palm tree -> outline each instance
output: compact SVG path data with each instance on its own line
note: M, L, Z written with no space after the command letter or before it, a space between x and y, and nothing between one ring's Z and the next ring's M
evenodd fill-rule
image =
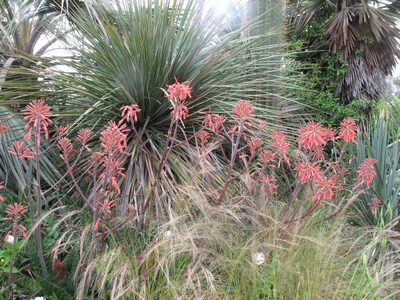
M357 0L337 1L314 0L310 1L298 1L291 4L295 7L294 15L291 19L291 24L295 31L295 36L302 39L305 43L305 48L310 52L310 56L318 58L324 51L328 51L333 57L337 56L335 68L337 72L331 75L332 79L331 83L336 97L339 97L342 104L347 104L359 97L368 100L379 100L386 87L385 78L391 74L396 64L396 57L400 58L399 43L400 34L396 24L399 16L399 10L398 1L363 1Z

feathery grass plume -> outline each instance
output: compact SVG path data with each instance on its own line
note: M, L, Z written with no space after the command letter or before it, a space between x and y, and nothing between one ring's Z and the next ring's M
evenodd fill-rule
M398 269L400 265L399 256L399 233L396 227L400 218L396 218L387 224L379 227L375 226L367 226L360 227L354 235L348 249L349 262L345 272L348 276L348 286L341 291L337 291L336 297L348 298L371 299L375 298L384 299L397 299L400 295L399 291L400 281L398 277Z
M316 224L328 214L321 211L306 220L307 226L298 226L282 239L282 233L286 232L286 225L278 221L273 214L274 210L278 215L281 208L277 203L266 202L263 197L247 199L234 206L216 206L209 203L202 189L187 184L178 186L179 193L174 196L175 205L168 208L169 219L162 224L150 228L152 232L141 250L133 241L128 228L114 234L106 251L92 262L85 271L91 275L89 294L115 299L167 298L210 299L241 299L280 298L286 299L323 297L328 300L339 290L346 286L347 280L343 275L347 263L342 260L341 252L342 235L336 234L342 230L341 226L331 229L329 223ZM252 255L259 252L264 254L265 263L258 265L253 262ZM79 288L89 288L83 285ZM318 273L318 277L312 275Z

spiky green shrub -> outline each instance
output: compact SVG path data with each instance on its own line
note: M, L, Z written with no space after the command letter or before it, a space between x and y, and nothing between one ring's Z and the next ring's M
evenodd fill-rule
M371 122L364 133L359 133L357 142L355 166L358 167L364 162L366 158L372 158L376 160L375 168L377 175L374 179L371 188L361 195L356 203L356 208L359 213L357 219L360 224L365 225L372 225L379 226L387 224L397 217L399 214L398 210L399 206L398 202L400 189L400 182L398 176L398 166L400 150L400 141L397 140L398 134L397 129L390 125L393 121L382 110L379 117ZM371 210L374 205L379 207L377 209Z
M90 13L70 15L76 30L67 40L74 58L63 62L71 68L67 71L49 74L56 84L56 89L50 96L54 104L63 106L69 110L59 112L60 116L74 120L69 131L87 128L98 130L105 122L119 118L119 108L125 105L137 104L141 109L136 126L144 144L138 142L133 133L128 136L127 156L122 164L127 170L121 189L125 199L120 204L122 210L131 202L141 211L148 192L146 188L156 181L157 167L155 161L161 159L170 123L170 104L162 89L174 83L176 77L179 82L188 81L192 89L191 99L187 101L189 115L177 132L176 139L177 146L173 148L165 166L165 176L157 179L164 183L159 186L166 191L172 189L176 182L190 182L191 174L188 163L196 149L192 142L185 142L186 138L201 128L203 119L197 112L207 112L211 107L214 112L230 111L238 100L251 100L259 109L260 113L269 123L271 127L290 126L288 121L297 118L289 113L301 107L297 103L285 98L282 87L290 83L289 78L283 76L283 65L276 66L277 57L281 63L283 54L276 51L277 45L268 46L268 40L281 33L272 30L260 36L248 36L249 30L260 25L257 19L232 25L232 20L240 20L240 15L229 13L222 16L202 11L197 1L119 1L114 5L94 1ZM157 189L157 195L164 193L161 189ZM147 147L149 151L143 150L143 144Z

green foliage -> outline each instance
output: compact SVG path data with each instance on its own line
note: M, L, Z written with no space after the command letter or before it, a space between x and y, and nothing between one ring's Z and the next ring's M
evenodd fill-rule
M74 299L73 295L72 295L65 289L59 285L54 283L51 281L43 278L39 275L37 275L36 278L37 282L40 284L41 288L41 293L46 296L47 295L52 296L52 299L57 300L70 300Z
M13 243L6 242L3 244L4 250L0 251L0 271L6 273L8 273L10 269L11 258L12 258ZM17 257L25 243L25 240L18 240L16 237L15 244L16 242L15 252L15 256ZM14 265L12 269L12 273L18 273L18 268Z
M372 120L364 134L359 134L357 143L355 167L359 167L367 157L376 159L375 169L377 174L370 189L359 197L356 203L356 207L359 214L357 218L358 222L363 225L371 225L378 226L387 224L398 217L399 213L399 202L400 184L397 171L400 151L400 144L398 139L398 128L390 125L393 121L382 111L379 118ZM373 198L378 198L381 203L381 209L376 209L373 215L371 205Z
M370 36L362 36L358 37L358 40L364 42L364 43L368 43L370 44L374 42L374 38Z
M334 69L338 71L330 74L329 69L321 71L328 75L327 82L330 86L332 91L342 104L348 104L356 99L361 98L366 101L379 101L386 89L385 77L392 72L393 68L396 64L396 56L399 57L398 44L399 32L397 28L395 15L399 13L398 8L393 9L390 3L378 1L373 3L356 0L346 3L339 1L304 0L291 2L289 7L295 11L289 21L289 36L291 40L303 42L302 48L304 52L297 55L297 62L306 63L311 61L324 69L324 56L328 55L335 60ZM343 62L347 68L343 71Z
M339 55L330 55L326 52L319 54L317 59L313 56L308 57L306 53L298 51L296 60L301 60L297 63L293 62L297 67L297 72L301 72L300 80L302 88L289 89L294 97L306 105L305 111L314 118L315 121L320 123L324 126L337 129L344 118L351 118L362 124L368 114L373 114L377 109L377 103L373 101L367 101L361 98L357 98L347 104L342 104L337 96L334 95L333 88L339 85L339 79L345 75L348 67L346 61L342 60ZM298 41L292 47L294 52L297 46L301 50L303 42Z
M33 278L22 278L14 280L16 283L21 284L27 281L32 281L32 286L30 290L37 291L46 298L63 300L61 299L73 299L73 294L70 293L74 291L74 276L78 260L77 252L74 248L70 250L63 260L62 264L63 266L60 271L61 266L53 265L54 261L48 256L46 256L46 262L48 270L54 270L45 278L41 276L41 266L39 261L36 246L30 241L28 241L28 247L30 267L33 274ZM48 240L45 239L44 246L44 252L49 253L56 242L53 242L50 246L52 247L46 247ZM61 276L59 272L65 272L61 274ZM36 289L32 289L35 285ZM57 272L59 273L52 273Z
M294 114L300 106L285 95L286 88L291 89L310 106L318 102L317 110L328 112L319 120L325 125L337 126L343 117L358 116L365 102L339 107L329 89L341 83L328 79L343 76L349 66L338 56L322 55L323 69L312 59L298 69L307 70L308 85L297 91L287 74L293 74L288 65L280 69L282 54L276 51L277 45L268 45L280 34L272 31L259 36L246 34L259 26L257 19L229 30L229 20L201 12L196 1L121 1L112 6L93 1L89 10L75 10L67 16L75 23L74 33L69 36L76 57L65 61L72 69L65 72L52 69L46 89L38 90L49 94L48 99L57 115L53 123L65 125L66 120L72 120L67 137L76 138L74 132L87 127L99 132L109 120L120 121L120 106L139 103L140 112L131 132L127 133L127 153L114 173L112 189L107 183L110 174L87 173L87 158L101 147L98 139L81 148L90 153L85 156L63 150L65 164L67 155L83 158L83 162L66 168L72 172L63 177L57 153L47 152L34 168L27 164L14 173L6 188L24 193L26 186L39 187L37 197L46 186L61 187L39 205L43 212L31 231L44 231L43 250L48 277L42 276L43 265L38 258L40 252L32 239L27 241L26 253L18 246L26 273L16 274L11 286L27 290L26 295L39 295L49 299L266 299L345 299L376 298L383 280L376 282L374 247L357 254L357 260L351 255L353 246L346 243L345 222L340 217L354 198L332 199L335 191L342 189L333 180L339 177L339 162L311 158L306 148L287 154L286 136L276 137L275 147L265 137L271 130L291 132L300 116ZM0 174L5 179L19 162L7 156L9 143L23 136L20 109L3 106L3 121L12 123L13 131L4 134ZM166 99L163 89L174 82L174 76L181 82L189 80L192 98L180 103L189 107L189 116L184 120L171 121L171 104L178 99ZM225 115L228 122L242 114L238 129L224 128L209 140L201 142L192 135L200 130L213 132L204 126L204 113ZM326 182L301 182L294 164L303 160L314 164L311 168L329 168L320 172ZM249 100L262 120L269 120L263 135L260 123L246 107L242 112L231 113L238 100ZM279 173L286 179L283 195L275 191L277 184L272 176ZM393 216L395 210L391 203L381 209L381 232L389 232L383 221L384 209ZM263 141L276 151L271 157L264 151L264 162L258 158ZM22 79L13 91L23 97L27 95ZM25 179L24 172L30 178L43 176L42 184ZM265 261L255 262L252 255L262 252ZM143 207L143 199L153 203L147 214ZM316 27L310 26L303 33L317 35ZM379 245L384 249L391 240L381 237ZM326 130L315 126L313 134L325 135ZM308 199L324 188L318 199ZM244 134L250 127L255 128L246 139ZM382 266L397 260L380 260ZM67 182L55 186L61 176ZM106 182L98 189L98 177ZM348 191L340 191L339 196L348 196ZM396 282L394 276L388 277L387 282ZM296 50L303 48L298 42Z

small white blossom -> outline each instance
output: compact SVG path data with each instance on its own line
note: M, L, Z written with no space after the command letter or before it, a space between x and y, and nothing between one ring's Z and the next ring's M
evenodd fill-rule
M265 261L265 257L264 253L260 252L259 252L252 254L252 260L255 264L260 265L264 263Z
M170 230L168 230L164 232L164 238L169 238L173 237L173 232Z
M14 236L10 235L7 236L5 241L10 243L14 243L14 239L15 241Z
M36 297L32 300L45 300L45 298L43 297Z

